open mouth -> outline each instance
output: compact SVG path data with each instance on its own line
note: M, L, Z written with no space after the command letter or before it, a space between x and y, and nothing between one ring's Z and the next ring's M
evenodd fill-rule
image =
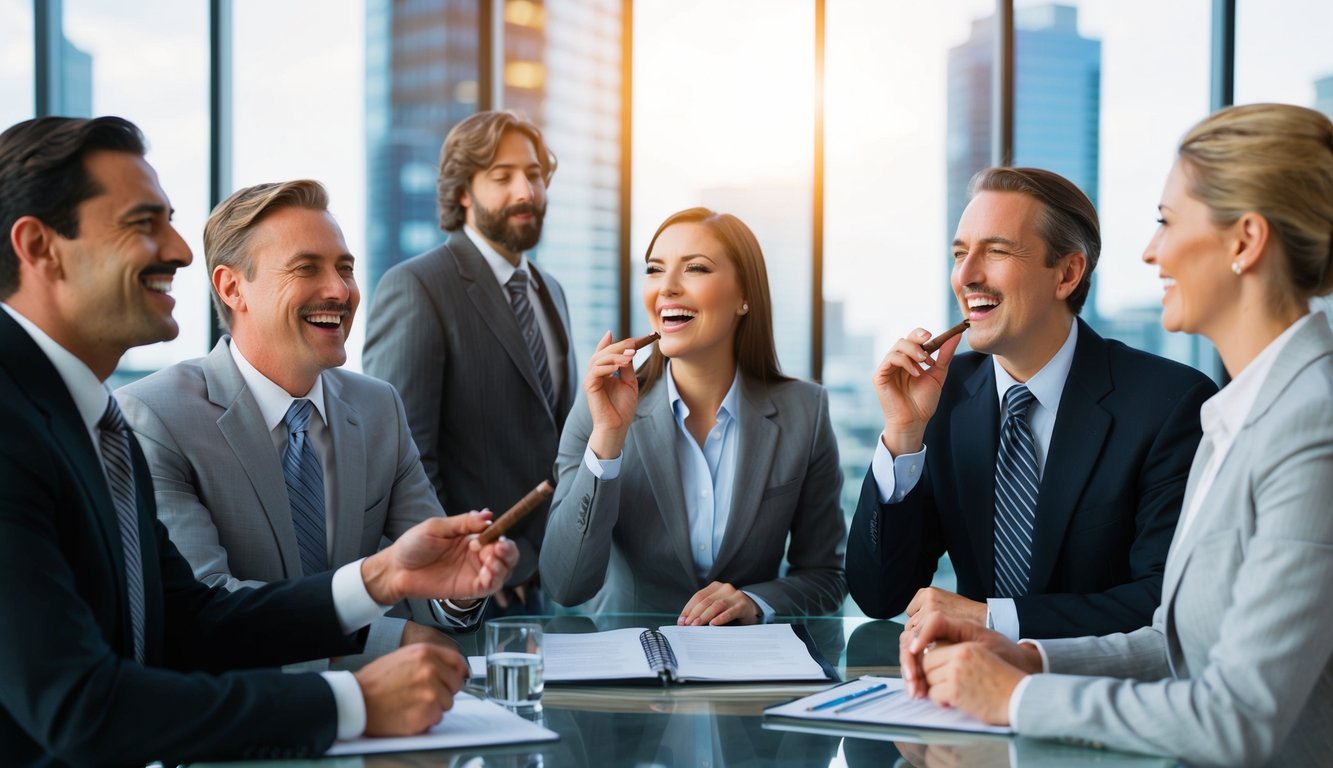
M343 316L337 313L323 312L312 313L304 317L304 321L310 324L323 329L330 330L337 329L341 327L343 320Z
M1001 301L998 297L992 296L982 296L978 295L967 298L967 305L968 309L967 318L972 321L980 320L985 317L998 307Z
M698 315L698 311L677 307L661 310L659 315L664 333L680 329L692 321Z

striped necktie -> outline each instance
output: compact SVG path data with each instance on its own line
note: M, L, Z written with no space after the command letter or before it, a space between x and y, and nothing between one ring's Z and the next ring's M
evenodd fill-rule
M540 332L528 294L528 274L522 270L516 270L506 284L511 304L531 357L544 397L554 414L557 409L543 336Z
M130 613L135 660L144 663L145 625L145 607L144 584L135 483L129 445L129 429L114 397L109 396L107 408L99 421L99 440L103 462L116 512L125 563L127 593Z
M310 575L327 570L324 482L321 464L308 435L308 424L314 405L309 399L295 399L284 417L288 430L288 441L283 457L284 477L304 575Z
M1005 393L1005 412L1000 435L996 466L995 557L995 591L997 597L1008 598L1023 596L1028 594L1036 504L1039 486L1035 445L1027 414L1035 398L1025 385L1015 385Z

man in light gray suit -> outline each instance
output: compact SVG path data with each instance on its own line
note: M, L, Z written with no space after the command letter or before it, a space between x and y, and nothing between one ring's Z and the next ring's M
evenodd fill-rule
M359 299L351 255L327 206L327 193L317 181L296 181L243 188L217 207L205 227L205 249L219 315L232 336L223 338L207 357L175 364L118 391L117 397L144 450L152 474L159 516L200 581L233 590L327 570L375 553L384 537L395 539L414 524L443 513L426 478L395 391L381 381L337 369L346 361L345 342ZM351 667L410 642L452 643L435 628L387 616L372 623L364 656L343 659L338 665ZM447 626L466 626L480 602L462 601L451 618L438 606L413 605L413 615Z
M563 424L577 392L568 309L560 284L523 254L538 244L546 207L546 190L557 164L536 126L507 112L482 112L467 118L450 131L441 154L438 200L441 228L450 233L445 244L390 269L376 286L364 353L365 371L394 385L400 393L427 474L445 510L505 509L551 473ZM541 612L543 602L535 591L537 556L544 534L548 509L545 504L510 531L522 555L506 590L495 598L515 612Z

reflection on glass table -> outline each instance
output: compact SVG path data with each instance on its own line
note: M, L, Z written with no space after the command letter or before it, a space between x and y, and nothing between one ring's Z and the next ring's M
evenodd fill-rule
M763 721L763 709L826 688L828 683L710 684L558 685L546 684L542 711L525 716L561 734L560 742L516 747L410 753L310 761L308 765L377 768L443 766L462 768L550 768L554 766L833 766L864 767L976 765L1066 766L1095 763L1100 766L1162 766L1174 762L1120 754L1073 745L1024 739L882 728L864 732L833 732L815 727L794 730ZM776 620L805 625L817 649L845 681L863 675L897 675L898 636L903 627L895 622L839 617L780 617ZM644 614L539 617L546 635L658 626L673 623L675 616ZM484 652L484 632L457 636L464 655L478 655ZM468 691L484 697L484 680L471 680ZM303 763L284 762L277 765L289 768Z

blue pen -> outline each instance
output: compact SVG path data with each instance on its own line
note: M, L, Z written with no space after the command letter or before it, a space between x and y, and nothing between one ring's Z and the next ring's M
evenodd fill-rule
M881 683L869 687L807 708L807 711L817 711L827 709L878 691L887 688L887 684Z

